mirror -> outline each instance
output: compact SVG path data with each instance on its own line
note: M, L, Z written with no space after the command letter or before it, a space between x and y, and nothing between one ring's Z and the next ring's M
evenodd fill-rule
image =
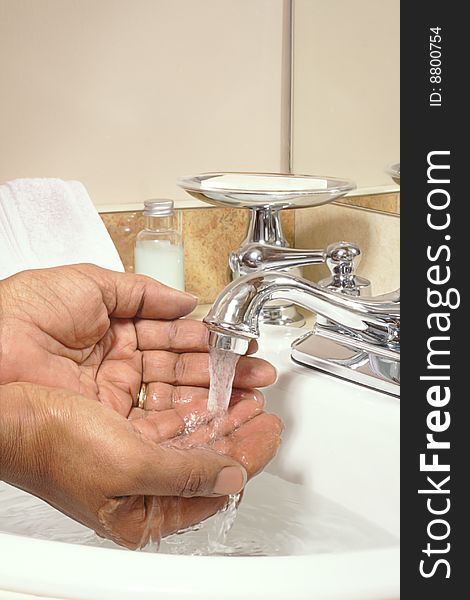
M400 91L399 68L399 19L400 5L399 0L380 2L373 0L292 0L292 30L293 34L291 162L291 172L342 177L354 180L358 188L345 199L338 201L383 212L398 213L398 187L387 171L390 164L399 162L399 99Z

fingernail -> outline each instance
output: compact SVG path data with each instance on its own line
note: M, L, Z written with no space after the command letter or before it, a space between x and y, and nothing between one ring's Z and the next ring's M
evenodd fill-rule
M196 301L200 300L199 299L198 297L188 292L184 292L185 295Z
M216 480L213 492L220 495L228 495L237 493L243 489L247 480L247 471L242 467L232 466L234 467L226 467L221 470Z

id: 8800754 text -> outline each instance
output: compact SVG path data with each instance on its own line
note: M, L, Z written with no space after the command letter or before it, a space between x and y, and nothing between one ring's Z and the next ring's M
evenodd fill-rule
M429 30L429 81L430 85L429 104L432 107L440 107L442 103L443 92L442 83L442 27L430 27Z

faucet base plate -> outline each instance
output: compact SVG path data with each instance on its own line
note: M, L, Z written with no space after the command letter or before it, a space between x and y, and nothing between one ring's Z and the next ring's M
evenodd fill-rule
M260 320L263 324L296 327L301 327L306 324L305 318L297 309L295 305L291 304L279 303L279 301L274 301L265 304L260 315Z
M372 354L345 344L342 344L311 332L293 342L292 346L291 357L294 362L378 391L400 397L400 362Z

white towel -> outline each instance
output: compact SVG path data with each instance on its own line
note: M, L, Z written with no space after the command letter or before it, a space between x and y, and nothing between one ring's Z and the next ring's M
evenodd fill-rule
M49 267L84 262L90 262L112 270L123 271L123 266L116 249L84 186L80 182L55 179L41 179L19 179L0 185L0 280L25 269Z

